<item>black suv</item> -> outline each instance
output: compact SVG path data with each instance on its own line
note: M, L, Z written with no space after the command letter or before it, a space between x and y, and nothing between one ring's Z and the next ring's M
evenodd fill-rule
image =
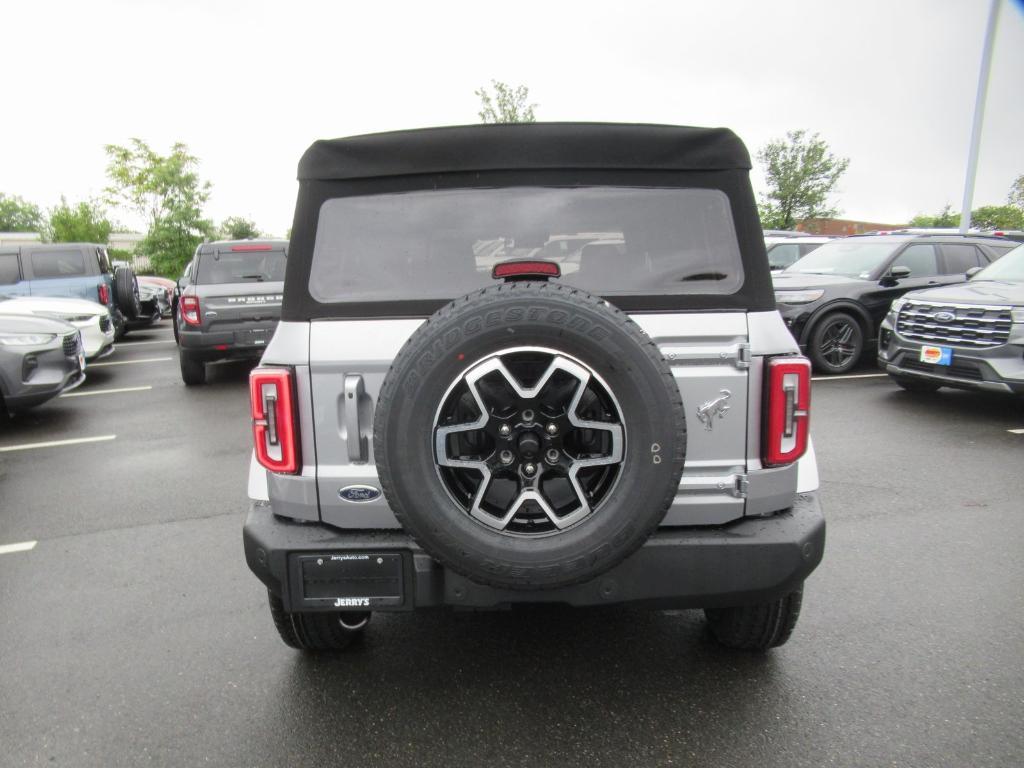
M838 374L849 371L857 364L866 350L875 348L880 325L893 300L912 290L964 282L967 270L985 266L1016 246L1015 242L993 237L945 235L874 235L854 236L825 244L773 277L778 308L793 335L820 373Z
M206 380L205 363L225 359L259 359L279 322L288 241L280 240L246 240L205 243L200 246L186 273L186 285L177 303L174 320L182 378L186 385L204 384Z

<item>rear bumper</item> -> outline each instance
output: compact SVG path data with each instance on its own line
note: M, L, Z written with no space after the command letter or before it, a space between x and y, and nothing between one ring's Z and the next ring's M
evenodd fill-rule
M201 332L186 329L183 325L179 325L179 343L181 348L193 356L207 360L234 358L257 358L261 357L276 329L277 321L272 324L256 326L242 330Z
M577 585L544 591L507 590L480 585L438 564L401 531L342 531L322 524L298 523L273 515L267 502L253 502L242 532L247 565L290 611L335 610L324 598L308 598L298 558L310 555L399 554L402 562L400 600L382 601L372 598L368 607L377 610L405 610L443 606L484 609L505 607L515 603L558 603L581 606L633 603L660 607L691 608L749 604L775 599L793 590L821 561L825 540L825 522L816 493L799 494L790 509L769 518L746 519L721 528L678 528L658 530L635 554L594 580Z

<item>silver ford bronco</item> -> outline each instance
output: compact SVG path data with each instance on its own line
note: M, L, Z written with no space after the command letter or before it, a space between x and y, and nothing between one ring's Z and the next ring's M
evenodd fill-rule
M299 163L300 186L285 277L282 320L250 380L254 443L244 544L247 563L268 589L272 619L286 644L309 651L341 650L364 628L372 612L427 608L500 609L527 602L587 606L629 603L658 608L702 608L713 637L728 647L763 650L786 642L798 618L804 581L822 558L826 528L817 497L817 470L809 435L810 367L776 311L769 266L749 179L750 159L742 142L729 130L652 125L524 124L416 130L315 142Z

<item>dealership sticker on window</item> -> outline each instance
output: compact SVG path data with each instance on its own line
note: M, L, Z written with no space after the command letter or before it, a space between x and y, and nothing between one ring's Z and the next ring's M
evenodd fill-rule
M920 353L920 361L931 364L940 365L950 365L952 361L952 349L948 347L932 346L922 346Z

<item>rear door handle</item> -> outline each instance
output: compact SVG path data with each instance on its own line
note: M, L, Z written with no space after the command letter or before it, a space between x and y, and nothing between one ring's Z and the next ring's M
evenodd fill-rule
M362 433L359 415L359 405L365 391L362 376L357 374L345 375L344 382L344 418L347 437L347 449L348 457L351 462L361 462L367 460L367 439Z

